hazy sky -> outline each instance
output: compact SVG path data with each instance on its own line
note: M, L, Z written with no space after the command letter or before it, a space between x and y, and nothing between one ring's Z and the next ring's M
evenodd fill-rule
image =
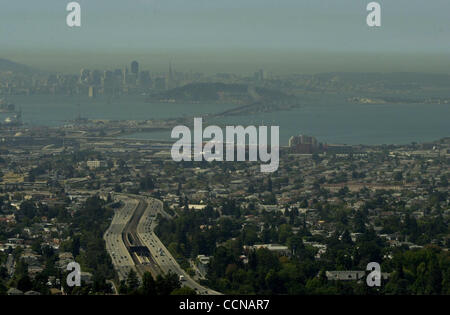
M274 72L367 71L411 71L450 72L450 0L399 0L379 1L382 6L382 28L372 29L366 25L366 6L371 0L78 0L82 8L82 27L70 29L66 24L66 6L69 0L0 0L0 56L42 68L67 72L76 71L82 66L102 68L120 66L134 59L139 60L144 67L158 71L166 70L168 61L172 59L176 69L210 71L252 71L262 67Z

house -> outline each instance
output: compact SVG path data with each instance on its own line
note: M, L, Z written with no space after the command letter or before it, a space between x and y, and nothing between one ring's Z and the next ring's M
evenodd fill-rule
M68 264L74 261L74 257L73 257L72 253L68 252L63 252L59 254L59 256L58 267L61 269L66 269Z
M88 160L86 163L88 168L90 169L94 169L107 166L106 165L106 162L98 160Z
M208 206L204 204L189 204L188 206L189 210L202 210L206 208Z
M265 248L280 255L287 256L288 256L292 253L291 252L287 246L280 245L276 244L256 244L258 245L248 246L244 246L244 249L249 250L247 249L252 249L257 250L261 248Z
M210 262L210 257L203 255L198 255L196 261L196 265L198 269L202 276L206 276L206 275L208 271L208 266Z

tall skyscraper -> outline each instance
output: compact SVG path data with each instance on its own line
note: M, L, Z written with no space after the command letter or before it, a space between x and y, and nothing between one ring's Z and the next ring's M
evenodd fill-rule
M289 146L291 150L297 153L305 153L310 154L316 152L322 145L318 143L317 139L315 137L311 136L304 135L300 135L298 136L292 136L289 140Z
M97 93L96 88L95 86L89 86L88 90L88 94L89 98L95 98Z
M83 83L88 82L90 75L90 71L86 69L81 69L80 72L80 82Z
M125 84L127 83L128 69L128 67L124 67L126 68L122 70L122 83Z
M151 83L151 79L150 72L148 71L141 71L139 74L139 83L141 87L145 88L149 88Z
M170 90L171 89L175 87L173 68L172 70L172 61L170 60L169 64L169 68L167 80L167 86Z
M139 71L139 63L136 61L132 61L131 64L131 73L137 75L138 75Z

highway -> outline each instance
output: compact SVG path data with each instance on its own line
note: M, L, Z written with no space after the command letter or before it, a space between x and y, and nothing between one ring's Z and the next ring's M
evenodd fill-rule
M177 262L155 234L154 229L157 224L157 214L170 219L172 217L163 211L163 203L159 200L153 198L133 195L116 194L114 198L123 202L124 206L117 209L110 226L105 233L104 237L106 244L106 248L111 257L114 267L118 274L119 280L126 280L129 272L132 268L140 278L145 271L149 271L154 277L159 274L175 273L178 277L182 276L181 285L189 287L197 291L197 294L212 295L216 295L220 293L202 286L196 282L181 268Z
M158 266L152 258L148 249L138 236L136 230L139 222L148 205L146 198L140 197L133 197L137 204L131 216L131 217L126 224L122 232L123 243L128 250L130 254L139 276L140 278L146 271L151 273L154 278L161 272Z
M106 248L111 257L114 266L118 274L119 280L126 280L128 274L131 269L137 271L133 260L128 250L123 241L122 235L126 225L130 220L138 204L137 199L131 199L120 195L119 199L124 202L124 206L116 211L110 226L103 236L106 244Z

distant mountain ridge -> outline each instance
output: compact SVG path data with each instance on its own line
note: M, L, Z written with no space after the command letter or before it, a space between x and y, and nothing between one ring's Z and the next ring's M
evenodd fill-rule
M319 80L326 81L337 80L348 83L359 83L384 82L388 82L391 84L414 85L437 86L449 86L450 82L450 75L442 73L431 73L409 72L390 72L385 73L379 72L326 72L322 73L314 74L313 77Z
M31 73L40 72L40 71L29 66L8 60L9 59L0 58L0 72L9 71L21 73Z

